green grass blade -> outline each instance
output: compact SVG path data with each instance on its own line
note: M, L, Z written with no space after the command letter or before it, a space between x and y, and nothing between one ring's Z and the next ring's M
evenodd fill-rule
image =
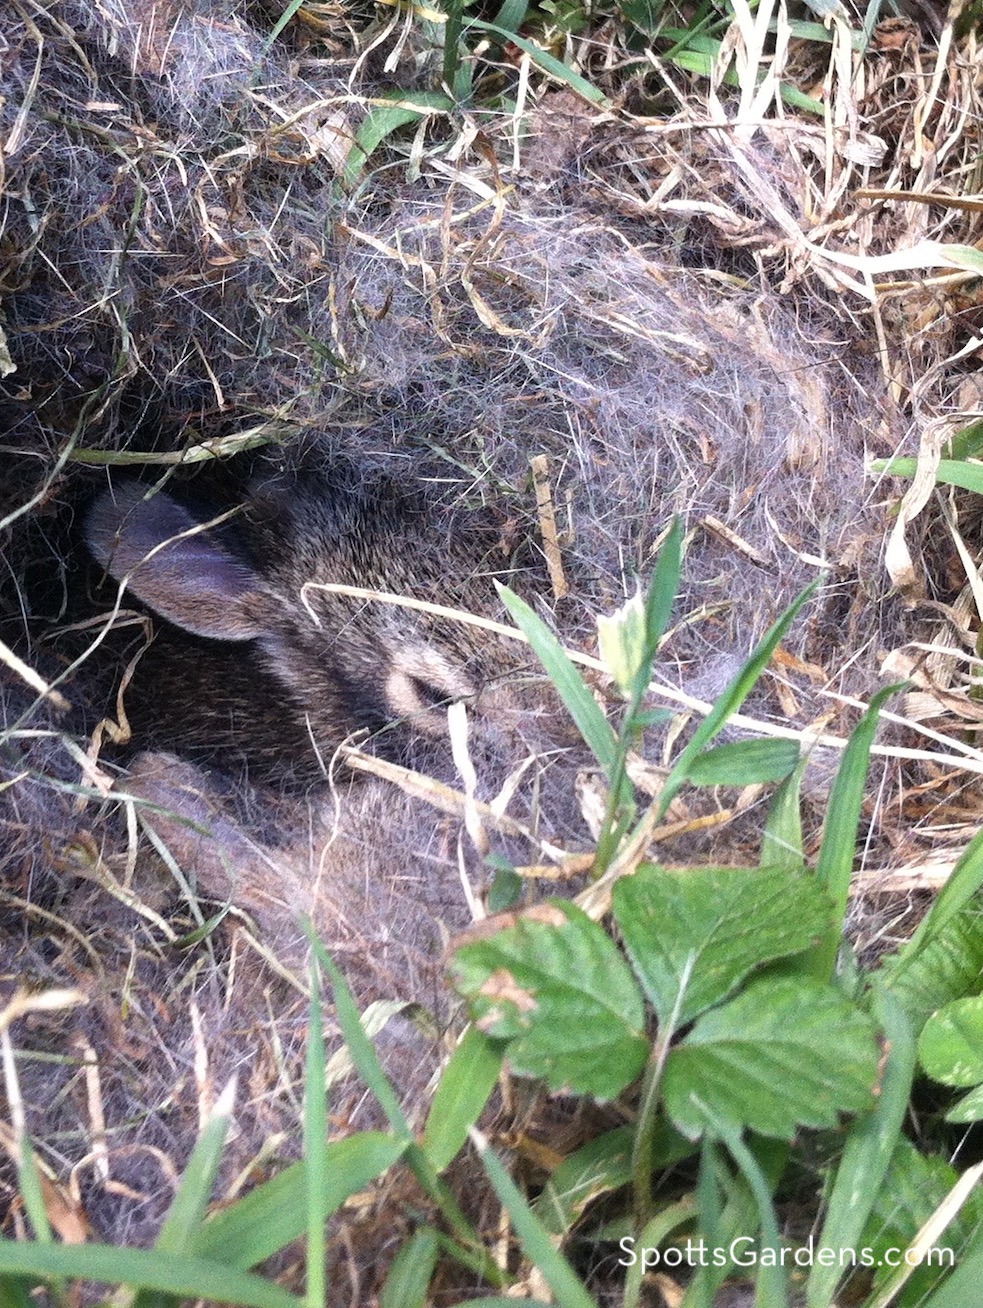
M75 1245L24 1243L0 1239L0 1273L46 1279L67 1277L109 1284L142 1287L192 1301L205 1300L247 1308L302 1308L302 1302L271 1281L221 1264L185 1254L178 1257L171 1253L120 1248L100 1244Z
M371 104L348 153L343 172L343 182L350 188L357 182L367 161L384 139L400 128L430 115L450 112L454 107L453 101L445 94L434 92L392 92L392 104Z
M898 967L903 966L906 960L914 958L926 944L938 937L943 928L964 908L983 884L983 830L970 842L915 934L901 952Z
M157 1251L182 1253L190 1249L199 1231L211 1198L234 1103L235 1083L234 1079L229 1082L216 1101L212 1115L195 1146L183 1175L180 1186L170 1208L155 1245Z
M30 1287L34 1282L30 1280L21 1280L16 1277L0 1277L0 1308L37 1308L37 1302L30 1293ZM515 1301L510 1301L513 1306Z
M277 39L303 4L305 0L290 0L283 12L274 24L264 45L264 53L268 53Z
M776 1253L775 1266L769 1266L767 1261L762 1260L758 1270L757 1289L754 1308L788 1308L785 1268L776 1258L782 1244L769 1181L754 1155L742 1139L740 1130L722 1119L714 1118L714 1131L726 1146L748 1186L757 1206L761 1236L759 1245ZM708 1118L714 1117L708 1112Z
M555 57L532 42L514 32L506 30L494 23L472 18L467 28L490 32L503 37L529 55L533 63L550 76L573 89L590 102L599 105L607 105L609 102L606 96L586 79Z
M874 1012L885 1034L888 1053L878 1097L873 1111L858 1119L851 1125L828 1200L826 1218L816 1247L832 1249L852 1249L859 1246L861 1235L885 1176L907 1114L909 1099L917 1062L915 1036L899 1000L888 992L874 995ZM837 1264L827 1265L817 1260L810 1267L806 1293L807 1308L828 1308L844 1272Z
M455 1235L482 1258L483 1273L493 1284L501 1275L448 1188L441 1180L426 1153L416 1142L393 1088L386 1076L374 1047L364 1031L353 996L342 975L307 921L306 929L319 964L331 979L334 995L336 1016L352 1060L369 1089L376 1097L396 1137L405 1147L404 1160L425 1191L438 1205Z
M941 459L935 473L937 482L951 485L979 494L983 493L983 467L976 463L968 463L954 459ZM910 479L914 477L917 467L917 459L904 457L891 460L876 460L870 465L873 472Z
M392 1264L380 1297L380 1308L426 1308L431 1278L436 1265L439 1248L438 1235L432 1228L424 1227L416 1232L400 1250Z
M959 1263L939 1289L921 1304L918 1308L974 1308L980 1302L980 1287L983 1282L983 1231L964 1253ZM882 1296L875 1303L888 1303L887 1299ZM899 1287L893 1284L891 1299Z
M327 1133L327 1118L326 1059L324 1041L320 979L316 963L312 957L310 968L311 995L309 1013L309 1034L306 1059L304 1113L304 1155L306 1162L307 1273L306 1296L307 1308L324 1308L327 1302L327 1241L328 1199L326 1191Z
M804 757L794 770L777 789L772 800L763 836L760 865L764 867L776 867L788 872L795 872L804 866L804 848L801 815L800 793L802 776L809 761Z
M801 969L823 981L833 976L840 945L849 896L849 888L855 864L859 824L866 788L871 749L882 704L900 688L892 684L874 695L866 712L852 733L839 767L828 805L826 827L815 873L834 906L834 918L827 938L801 961Z
M676 517L658 555L657 563L650 582L646 604L646 622L647 660L650 664L654 659L666 630L679 590L682 562L683 529L680 519ZM645 678L647 683L650 669L646 669ZM639 691L644 692L645 686L640 686Z
M801 609L813 595L819 584L819 578L802 591L765 635L739 673L716 701L711 711L697 728L689 744L685 747L667 779L659 800L657 812L660 820L687 779L691 763L720 731L730 716L737 712L761 676L785 633Z
M212 1194L234 1102L236 1081L234 1077L219 1095L210 1118L196 1143L155 1244L155 1249L161 1253L182 1254L192 1252ZM132 1308L173 1308L179 1301L172 1296L146 1290L136 1296Z
M469 1129L478 1119L497 1083L504 1055L505 1044L489 1040L476 1026L470 1026L466 1032L443 1072L430 1109L422 1140L423 1151L438 1173L448 1166L467 1140Z
M503 0L502 5L492 21L499 28L512 35L519 32L528 10L527 0Z
M20 1140L20 1162L18 1170L18 1182L26 1211L39 1243L52 1243L53 1236L43 1195L41 1179L32 1147L28 1137L25 1133Z
M646 1224L633 1247L635 1259L626 1269L623 1308L639 1308L644 1280L647 1273L644 1257L639 1251L659 1248L666 1237L681 1226L692 1222L698 1210L694 1198L686 1197L666 1207Z
M554 635L529 605L506 587L499 585L498 590L513 619L526 637L556 688L582 736L609 779L614 775L618 762L618 745L613 729L585 683L583 678Z
M357 1007L347 983L308 922L305 927L318 962L331 981L337 1019L350 1055L355 1066L369 1090L375 1095L392 1129L400 1139L408 1143L413 1140L413 1135L394 1090L386 1076L374 1047L363 1029Z
M598 1308L564 1256L554 1245L549 1234L532 1211L500 1161L477 1130L472 1128L471 1136L490 1180L500 1200L508 1213L514 1230L526 1254L549 1285L560 1308Z
M194 1243L194 1255L245 1270L272 1256L300 1237L307 1227L307 1163L301 1162L291 1166L203 1224ZM324 1193L322 1209L329 1217L352 1195L367 1186L402 1157L407 1143L388 1133L367 1131L326 1145L320 1174Z

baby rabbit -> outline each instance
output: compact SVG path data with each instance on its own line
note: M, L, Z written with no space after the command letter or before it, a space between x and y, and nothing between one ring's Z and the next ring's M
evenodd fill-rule
M487 533L475 523L465 533L440 509L385 475L364 474L352 464L335 461L252 481L241 509L217 524L215 513L134 481L121 482L101 494L90 508L84 530L88 548L101 567L160 619L154 640L139 656L125 707L138 744L169 748L197 762L214 762L231 772L247 770L251 779L303 787L325 775L335 747L354 733L368 734L374 747L401 761L412 761L419 746L445 734L445 706L456 699L474 700L506 658L500 646L463 625L390 604L338 595L322 588L324 583L343 583L451 605L488 607L492 582L481 576Z

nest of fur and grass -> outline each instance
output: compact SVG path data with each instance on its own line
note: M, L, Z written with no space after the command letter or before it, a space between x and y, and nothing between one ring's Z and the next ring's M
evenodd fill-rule
M23 1091L8 1107L41 1149L50 1219L63 1240L151 1241L194 1140L229 1074L240 1073L237 1136L223 1184L227 1201L297 1155L307 1016L306 977L263 939L250 906L198 904L165 842L150 846L138 805L115 796L123 765L100 752L108 728L79 731L68 670L47 655L40 632L63 619L72 573L73 519L110 469L131 466L154 478L335 430L369 461L383 448L442 460L450 493L469 505L499 503L505 532L533 540L559 630L592 659L592 613L616 606L651 563L671 513L684 516L691 555L654 697L683 716L703 714L779 609L825 566L836 582L783 648L740 730L798 737L816 756L814 849L830 772L886 666L910 687L892 705L870 775L854 930L861 951L907 936L981 820L978 667L980 514L972 496L936 489L931 473L947 441L979 414L979 273L941 248L980 243L980 31L955 8L883 20L858 52L840 14L813 40L738 19L710 76L689 75L615 15L587 15L578 33L541 26L537 37L598 93L591 99L508 43L474 55L473 110L429 109L440 57L403 10L373 17L302 4L274 43L241 12L155 0L122 6L12 1L0 64L4 421L0 507L6 574L3 579L2 960ZM336 1251L340 1302L370 1304L421 1195L399 1175L352 1201ZM755 862L761 792L708 808L680 802L649 846L671 861ZM588 1137L607 1110L570 1110L511 1086L488 1125L534 1182L544 1153L563 1154ZM451 864L458 826L494 847L497 815L453 784L387 775L434 811ZM531 869L578 890L590 865L589 815L580 842L527 852ZM760 370L709 411L704 377L732 351L734 377L743 371L750 337ZM340 1134L372 1122L357 1083L338 1077L331 1126ZM869 474L864 457L917 456L911 484ZM378 127L394 82L418 116L396 133ZM12 1163L3 1174L8 1234L25 1229ZM493 1242L500 1215L484 1189L472 1217ZM749 619L757 567L768 574L772 607ZM639 791L657 794L662 759L637 760ZM355 927L332 943L353 959L369 944ZM659 425L659 451L635 438L645 421ZM405 853L382 840L376 857L387 870ZM285 1285L303 1282L301 1262L280 1268ZM766 379L790 373L777 400Z

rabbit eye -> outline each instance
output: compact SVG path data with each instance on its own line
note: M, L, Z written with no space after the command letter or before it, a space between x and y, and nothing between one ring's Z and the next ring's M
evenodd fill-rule
M420 677L414 676L408 676L407 681L412 692L418 699L421 705L427 708L443 708L457 697L445 687L441 687Z

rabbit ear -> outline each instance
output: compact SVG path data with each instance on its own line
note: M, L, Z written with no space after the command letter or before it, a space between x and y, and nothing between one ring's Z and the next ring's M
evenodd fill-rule
M167 620L192 634L230 641L248 641L266 633L264 596L259 575L202 531L187 535L202 524L183 506L162 492L145 499L145 487L131 481L103 493L91 507L85 525L85 538L91 553L116 581L124 582L129 592Z

